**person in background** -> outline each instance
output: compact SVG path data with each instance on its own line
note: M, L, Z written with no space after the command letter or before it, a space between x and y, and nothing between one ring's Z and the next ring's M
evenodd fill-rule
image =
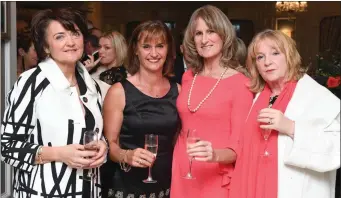
M92 35L97 36L95 37L100 38L102 35L102 31L99 29L95 27L93 27L89 29L89 33Z
M99 43L99 60L94 62L94 56L89 56L90 60L85 61L85 67L94 67L89 72L94 79L96 79L100 86L103 93L106 93L110 86L117 82L121 81L127 77L127 71L123 65L127 55L127 46L125 38L117 31L107 32L100 38ZM94 65L99 61L99 63L95 66Z
M98 52L99 48L99 40L96 36L92 35L88 35L86 39L85 40L85 51L86 55L92 55L97 52Z
M87 35L86 23L80 12L67 8L53 10L49 9L40 11L32 18L32 38L40 62L38 66L22 73L10 91L6 100L7 104L1 127L1 155L4 162L14 167L13 198L29 197L33 198L44 197L90 197L90 187L93 186L92 197L101 197L101 187L98 167L106 160L107 144L102 138L103 121L101 111L102 99L95 82L90 76L84 66L78 62L83 53L84 45L83 37ZM100 139L96 145L96 150L87 150L83 144L83 135L86 130L95 131ZM83 177L90 171L98 176L93 178L93 185Z
M183 197L208 198L229 198L230 181L232 177L238 144L239 135L252 103L253 95L248 89L247 84L249 80L244 74L245 70L235 58L236 40L235 31L230 21L222 11L212 5L206 5L196 10L192 15L186 29L183 46L186 53L186 62L191 68L184 73L182 80L182 89L177 101L177 107L182 123L182 129L176 143L173 158L172 174L171 197L176 198ZM196 138L197 142L186 144L188 138ZM195 179L190 179L190 172ZM196 134L192 135L193 130Z
M128 49L128 58L127 69L131 76L124 80L111 86L104 101L104 129L105 135L108 139L110 148L110 157L113 162L116 162L116 166L107 167L108 173L111 169L114 173L106 174L106 185L108 185L107 196L105 191L102 196L127 198L136 197L161 197L165 198L169 197L169 191L171 179L171 172L173 148L173 141L177 132L179 121L176 106L176 99L180 90L180 86L169 80L173 70L174 54L174 50L173 39L167 26L162 21L147 21L138 25L132 34ZM151 151L145 149L145 134L153 134L158 135L158 145L156 157ZM148 167L151 167L151 171L153 179L157 180L157 183L144 183L142 180L146 179L148 175Z
M243 40L237 37L236 40L237 44L236 47L237 45L236 54L236 59L239 61L240 65L244 66L245 68L245 65L247 57L247 49L244 42L243 41Z
M28 21L22 17L19 16L17 19L16 23L16 27L17 35L24 35L29 36L30 34L30 26L29 21Z
M117 31L114 31L103 34L99 41L99 53L100 61L98 65L91 70L89 72L93 78L102 80L108 84L111 85L127 77L126 69L123 65L127 55L127 46L125 38ZM91 59L91 64L93 63Z
M182 31L180 34L180 45L179 50L180 48L180 54L177 55L175 60L174 71L175 75L174 77L176 82L180 84L181 84L182 77L183 73L187 70L187 67L184 56L185 54L183 44L183 40L184 34Z
M86 61L91 59L92 58L94 59L94 63L91 68L87 68L89 72L89 70L90 70L98 64L100 60L99 57L98 48L99 50L99 38L93 35L89 35L85 38L84 53L82 59L79 61L82 62L85 66L87 62Z
M30 36L21 34L17 36L17 77L19 77L21 73L32 68L36 66L38 62L38 59L36 51L32 40Z
M294 40L278 30L264 30L255 36L248 48L247 68L249 69L251 76L250 90L257 94L253 105L242 131L240 148L235 167L235 171L231 183L230 198L271 198L275 197L282 198L334 198L334 194L336 170L340 167L340 100L324 87L319 84L306 74L306 67L302 65L300 56L297 50Z

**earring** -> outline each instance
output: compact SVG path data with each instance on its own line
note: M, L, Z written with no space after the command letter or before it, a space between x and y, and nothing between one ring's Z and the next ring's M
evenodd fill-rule
M46 58L50 58L50 53L46 53Z

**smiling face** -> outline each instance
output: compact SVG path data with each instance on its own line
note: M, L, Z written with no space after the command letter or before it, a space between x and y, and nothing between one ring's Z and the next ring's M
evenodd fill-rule
M45 50L54 60L58 64L75 64L82 56L84 48L83 36L78 27L75 25L76 32L72 32L67 30L57 21L51 21L47 28L46 33L46 42L48 46Z
M143 34L143 32L141 37L142 38L138 41L136 49L136 54L138 57L140 63L140 67L153 72L162 72L163 67L167 57L168 50L168 46L165 40L162 36L155 37L147 40Z
M109 65L114 63L116 58L114 48L110 39L103 37L101 39L100 37L99 44L100 47L99 52L99 56L103 58L100 61L101 64L105 65Z
M208 27L206 23L202 18L198 18L196 22L195 32L194 36L194 40L196 48L197 51L200 56L206 59L216 58L217 57L221 57L222 53L222 50L223 42L220 36L213 30Z
M255 49L256 57L256 65L259 72L263 79L269 84L273 83L277 83L281 84L282 83L286 80L288 71L288 67L285 54L282 52L280 50L275 42L271 40L266 38L266 39L259 41Z

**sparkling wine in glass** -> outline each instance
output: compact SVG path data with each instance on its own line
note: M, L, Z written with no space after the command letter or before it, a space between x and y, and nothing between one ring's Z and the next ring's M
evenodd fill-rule
M83 140L83 144L86 150L93 150L97 151L98 147L98 133L96 131L90 130L88 130L84 132ZM83 174L83 179L88 181L92 181L93 178L97 176L92 172L95 172L91 169L90 168L84 176Z
M265 141L265 147L263 156L266 157L270 156L270 152L269 152L267 147L269 138L271 134L272 129L263 129L262 132L263 137ZM268 108L272 108L273 105L276 100L277 100L278 96L278 95L274 96L271 96L269 100L269 103ZM270 122L268 123L266 124L270 124ZM271 121L271 119L269 120Z
M200 141L200 139L197 135L197 133L195 129L188 129L187 133L186 140L187 147L192 144L196 143L196 142ZM186 179L195 179L195 178L192 174L192 164L194 157L188 155L189 161L189 168L188 173L183 177Z
M145 137L145 146L144 144L145 149L149 151L154 154L155 158L156 159L158 148L158 135L150 134L146 134ZM150 168L149 166L148 177L148 178L142 181L145 183L156 183L157 181L152 178L151 170L152 166Z
M269 129L264 129L262 130L264 141L265 139L265 145L264 156L267 157L271 154L270 153L267 148L268 140L271 133L271 130Z

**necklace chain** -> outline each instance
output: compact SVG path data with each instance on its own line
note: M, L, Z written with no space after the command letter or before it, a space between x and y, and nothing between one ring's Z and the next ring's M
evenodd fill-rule
M191 97L194 84L196 80L196 78L198 74L198 73L195 74L189 91L188 101L187 105L189 110L191 113L195 113L201 106L210 96L222 79L228 68L226 68L222 73L220 76L220 77L212 88L209 92L204 98L198 105L195 109L191 109L190 106L191 108Z

